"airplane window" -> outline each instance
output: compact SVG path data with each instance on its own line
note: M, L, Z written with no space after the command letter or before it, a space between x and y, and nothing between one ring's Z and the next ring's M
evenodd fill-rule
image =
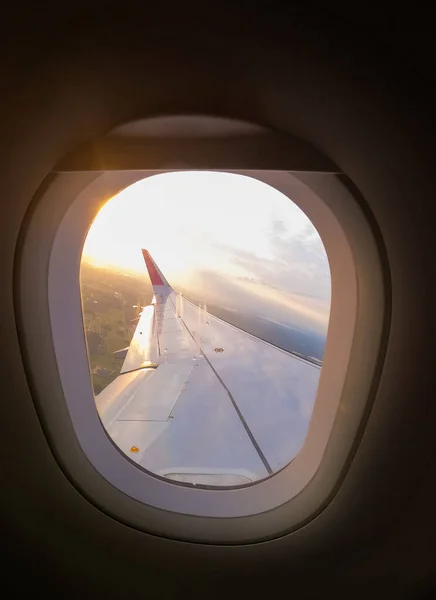
M331 282L328 259L320 236L306 215L285 194L254 178L230 173L182 171L155 175L131 185L105 204L91 225L83 250L81 266L81 287L83 318L93 390L100 421L115 444L132 461L149 472L182 485L205 487L243 486L268 477L289 464L302 448L311 418L321 371L330 312Z

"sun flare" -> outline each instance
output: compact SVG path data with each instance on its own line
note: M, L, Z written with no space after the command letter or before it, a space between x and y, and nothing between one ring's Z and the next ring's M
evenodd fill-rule
M285 196L273 188L253 178L228 173L206 172L172 172L149 177L127 188L108 201L99 212L89 231L83 251L84 258L95 264L115 266L126 271L144 272L144 267L140 250L144 247L151 252L168 276L180 278L199 268L210 268L240 271L232 262L230 256L233 251L250 253L259 258L274 260L274 254L271 242L271 224L276 221L284 222L288 234L298 234L310 223L304 213Z

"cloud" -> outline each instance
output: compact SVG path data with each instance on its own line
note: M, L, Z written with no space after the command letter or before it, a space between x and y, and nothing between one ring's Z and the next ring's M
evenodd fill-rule
M269 322L283 325L292 329L308 330L325 336L327 330L329 313L329 301L288 292L257 281L246 280L224 276L217 272L203 270L205 271L197 271L193 277L184 281L183 291L197 301L224 308L228 311L240 313L247 316L251 315Z
M330 272L326 253L320 238L313 226L309 223L297 234L289 235L284 222L277 220L272 222L271 229L268 237L271 251L272 259L258 256L255 251L250 251L233 248L224 244L216 245L220 250L228 252L229 262L243 270L244 274L238 276L238 280L257 283L290 293L319 299L330 302L331 292Z
M247 250L209 240L208 247L220 254L223 259L216 263L216 269L198 267L192 271L189 277L184 276L183 287L194 299L239 313L254 316L289 328L313 332L324 337L327 331L330 307L331 287L329 266L325 250L318 234L310 222L291 234L284 221L277 219L270 224L268 236L270 258L257 254L255 250Z

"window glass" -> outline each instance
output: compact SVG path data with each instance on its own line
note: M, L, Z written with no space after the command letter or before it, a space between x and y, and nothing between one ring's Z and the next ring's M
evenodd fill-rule
M302 448L314 405L327 334L331 292L330 272L326 253L318 233L306 215L286 196L254 178L229 173L185 171L156 175L136 183L110 200L101 210L90 228L83 252L81 270L82 305L92 383L98 412L106 431L124 454L148 471L182 485L215 486L245 485L266 477L286 466Z

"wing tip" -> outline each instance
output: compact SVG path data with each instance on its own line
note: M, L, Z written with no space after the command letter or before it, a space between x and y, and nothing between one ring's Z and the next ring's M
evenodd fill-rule
M152 285L162 287L160 286L170 287L169 284L157 266L149 251L144 248L141 248L143 256L148 272Z

